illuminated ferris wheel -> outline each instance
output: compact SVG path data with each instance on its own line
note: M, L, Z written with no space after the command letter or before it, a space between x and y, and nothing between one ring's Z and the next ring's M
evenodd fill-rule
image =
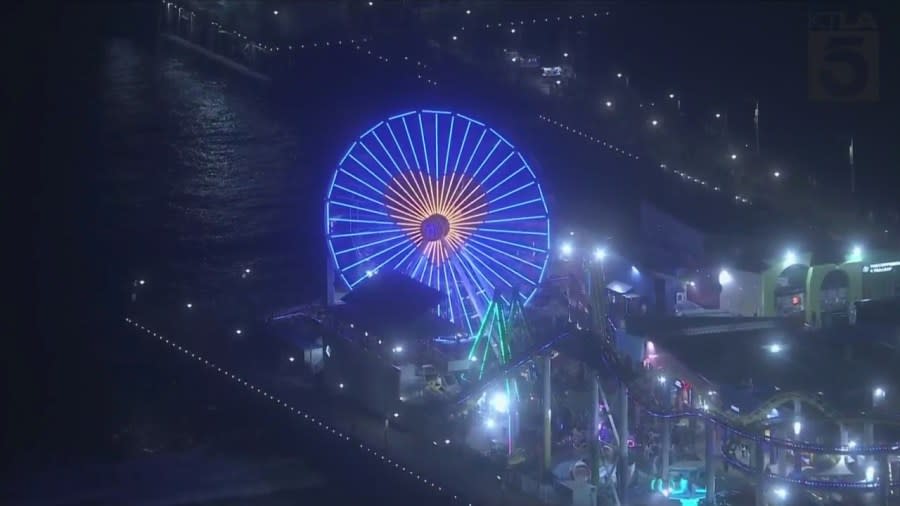
M351 290L380 271L396 270L445 294L437 313L457 323L461 331L473 335L478 329L479 321L495 295L509 302L514 293L527 303L542 280L549 257L549 219L543 193L533 171L521 153L495 130L470 117L445 111L419 110L396 115L374 125L353 142L341 160L329 186L326 205L326 235L337 272Z

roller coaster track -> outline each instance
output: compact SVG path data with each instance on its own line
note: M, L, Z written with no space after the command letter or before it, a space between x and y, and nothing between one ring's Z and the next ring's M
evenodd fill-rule
M745 426L749 426L758 423L767 419L772 410L796 400L816 409L830 419L843 419L834 408L818 397L799 391L791 391L789 392L781 392L769 398L761 405L749 413L742 415L725 410L710 408L710 412L720 417Z
M594 339L600 343L603 351L601 357L607 367L619 381L628 387L635 402L651 416L659 418L674 418L695 417L707 420L741 437L787 449L818 453L848 455L883 455L900 453L900 442L867 446L858 446L853 449L816 444L756 434L749 431L744 427L735 423L733 417L722 416L718 412L693 409L678 411L660 409L655 407L656 402L645 395L644 388L635 381L634 375L629 373L612 344L608 340L599 339L587 332L582 332L581 337L585 339ZM766 405L776 402L783 402L789 399L797 398L797 393L790 392L777 395L768 401ZM832 411L821 402L811 403L826 412ZM802 393L802 399L807 402L813 398Z

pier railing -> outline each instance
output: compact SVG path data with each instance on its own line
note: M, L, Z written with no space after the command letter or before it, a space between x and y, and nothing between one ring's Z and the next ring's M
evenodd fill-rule
M208 13L202 10L194 11L171 2L160 2L159 7L159 19L158 24L159 32L178 39L197 48L246 68L269 78L279 71L291 67L292 61L288 51L284 51L278 46L271 47L249 39L246 35L232 29L227 28L219 23Z

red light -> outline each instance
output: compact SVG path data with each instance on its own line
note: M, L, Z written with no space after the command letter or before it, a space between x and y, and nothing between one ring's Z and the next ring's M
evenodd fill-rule
M801 300L800 296L796 295L791 298L791 304L795 306L800 305L801 301Z

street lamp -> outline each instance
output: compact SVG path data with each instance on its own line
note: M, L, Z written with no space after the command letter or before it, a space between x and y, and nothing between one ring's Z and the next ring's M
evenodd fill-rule
M886 396L886 392L884 388L880 387L876 387L873 391L873 406L877 406L884 400Z
M612 101L608 100L605 102L605 106L608 108L611 108L613 104Z
M776 170L773 172L773 176L776 178L780 178L781 176L781 172L777 170Z
M859 262L863 260L863 249L861 245L854 245L851 250L850 254L847 261L850 262Z
M721 269L718 278L719 284L723 286L730 284L733 280L733 278L729 272L725 269Z
M715 115L714 115L716 119L720 119L721 117L721 113L717 113L719 112L715 113Z
M273 13L273 15L277 16L279 13L279 11L278 10L274 10Z
M490 402L490 407L499 413L503 414L508 412L510 402L508 397L505 393L501 392L497 392L492 395Z
M656 126L658 126L659 122L657 119L652 119L651 121L651 125L655 127Z
M565 257L571 257L574 252L574 247L572 243L568 241L565 241L561 246L561 252L564 258Z
M594 250L593 254L593 258L597 261L603 261L605 258L607 254L606 250L603 248L598 247Z
M469 9L468 9L464 12L468 15L472 14L471 13L471 10Z
M737 158L737 154L733 153L730 156L730 157L732 160L736 160Z
M563 55L564 58L568 58L569 54L568 52L564 52Z
M795 437L799 436L802 430L802 424L799 420L793 422L793 430Z
M778 343L773 343L768 346L768 348L769 352L775 354L780 353L783 349L782 345Z
M452 39L454 41L458 40L458 38L455 34L454 36L453 34Z
M667 96L671 99L674 99L675 98L675 94L673 93L671 93Z
M773 490L773 494L780 500L784 500L786 499L788 494L786 489L782 487L778 487Z
M789 249L785 254L784 258L783 267L787 267L793 265L797 263L797 257L795 252Z

